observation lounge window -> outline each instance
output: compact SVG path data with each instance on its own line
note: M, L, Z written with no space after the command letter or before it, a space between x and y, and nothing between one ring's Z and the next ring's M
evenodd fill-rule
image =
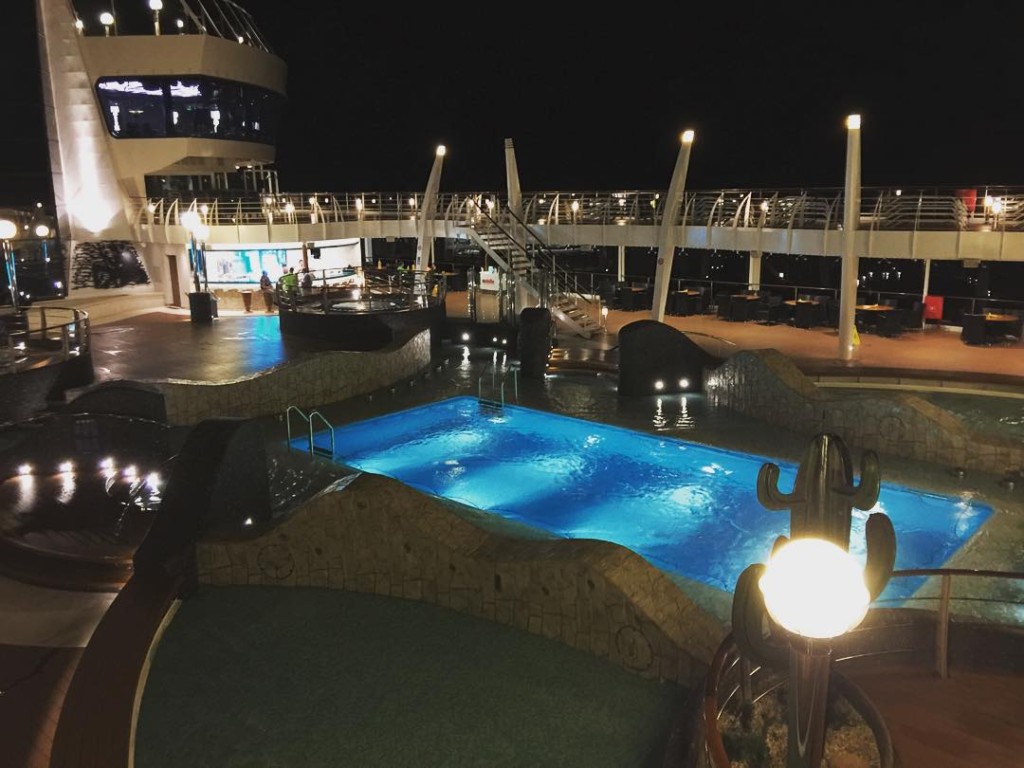
M282 95L256 86L215 78L191 76L161 76L157 77L137 77L103 78L97 82L96 89L108 131L114 138L210 138L275 144L285 99Z

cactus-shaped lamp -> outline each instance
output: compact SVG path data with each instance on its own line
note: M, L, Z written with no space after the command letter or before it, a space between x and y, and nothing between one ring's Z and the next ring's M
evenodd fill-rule
M763 465L758 476L757 497L768 510L790 509L790 538L779 537L768 565L750 564L737 581L732 610L733 633L741 653L757 663L779 669L790 667L790 693L788 697L788 768L819 768L823 752L828 680L831 658L831 639L855 627L865 615L868 603L880 594L892 573L897 545L892 524L883 513L870 514L866 527L867 561L864 569L848 554L852 509L870 510L877 502L880 481L877 457L869 450L862 455L860 485L854 487L851 456L839 436L825 433L814 437L799 468L793 490L787 494L778 489L779 468L771 463Z

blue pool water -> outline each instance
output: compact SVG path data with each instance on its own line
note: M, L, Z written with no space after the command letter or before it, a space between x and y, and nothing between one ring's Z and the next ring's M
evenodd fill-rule
M789 534L789 513L766 511L756 499L756 477L765 457L719 449L509 405L499 412L482 411L475 398L459 397L335 428L337 461L365 471L390 476L412 487L566 537L609 540L630 548L664 570L731 592L741 571L752 562L764 562L776 536ZM897 568L939 567L987 520L992 508L973 499L939 496L884 483L875 510L887 513L896 528L898 544ZM851 550L863 559L866 512L854 510ZM780 489L791 490L797 466L774 460L781 467Z

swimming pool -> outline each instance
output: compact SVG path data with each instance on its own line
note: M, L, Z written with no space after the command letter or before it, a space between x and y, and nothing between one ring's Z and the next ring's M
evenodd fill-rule
M668 572L731 592L741 571L751 562L764 562L776 537L788 533L789 513L766 511L756 500L756 476L765 458L514 406L498 411L483 409L474 397L458 397L335 428L335 460L358 469L393 477L412 487L568 538L604 539L626 546ZM884 511L893 520L898 540L897 568L940 567L987 520L992 508L969 497L941 496L884 483L875 511ZM865 512L854 510L851 550L863 559ZM781 489L791 489L796 472L795 464L773 460L781 467Z

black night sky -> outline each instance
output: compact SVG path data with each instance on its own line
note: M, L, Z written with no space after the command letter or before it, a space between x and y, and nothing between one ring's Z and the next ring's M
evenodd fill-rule
M697 130L690 169L689 188L842 186L845 145L844 115L854 110L863 113L863 182L865 186L1007 186L1023 184L1021 14L1016 3L794 3L558 4L451 4L341 3L307 0L241 0L275 50L289 64L289 113L277 155L282 189L298 191L410 190L424 187L436 143L448 145L441 191L504 189L503 139L514 138L524 190L664 189L668 186L682 128ZM7 70L15 80L1 134L3 202L32 202L47 169L38 86L32 0L17 0L5 26ZM94 31L110 0L75 0L82 17ZM148 19L144 0L114 0L119 18Z

